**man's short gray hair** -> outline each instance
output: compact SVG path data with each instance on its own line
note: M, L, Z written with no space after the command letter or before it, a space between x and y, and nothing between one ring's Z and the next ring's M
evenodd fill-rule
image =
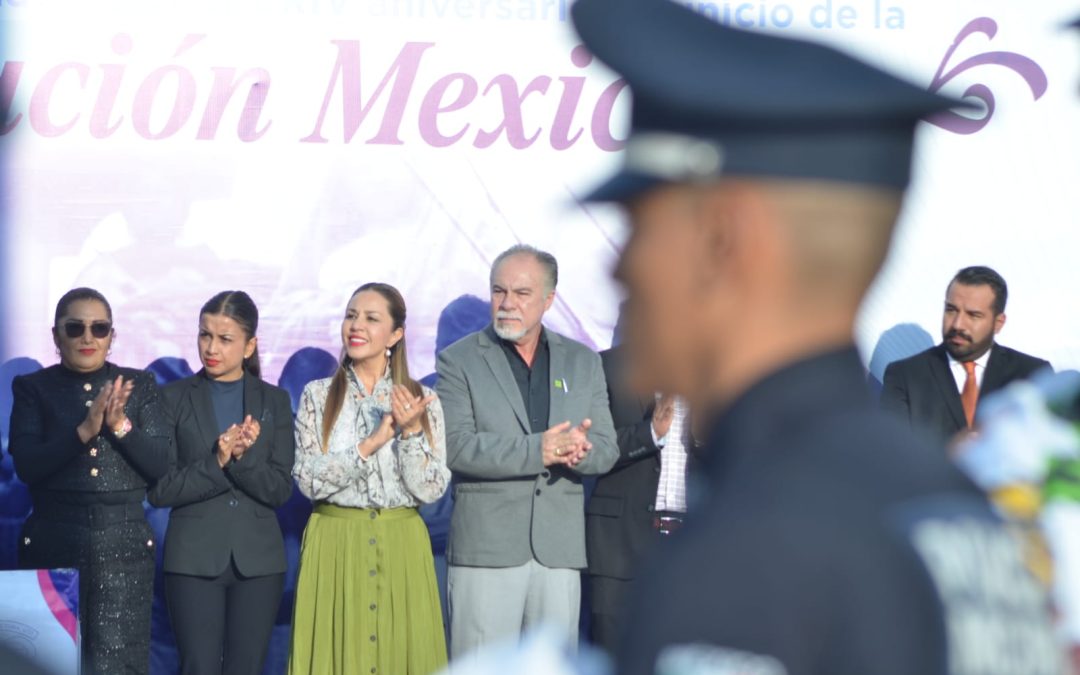
M529 255L542 265L545 272L545 293L550 293L555 290L558 280L558 264L556 259L552 254L527 244L517 244L500 253L492 263L489 282L493 283L495 272L503 261L510 257L518 255Z

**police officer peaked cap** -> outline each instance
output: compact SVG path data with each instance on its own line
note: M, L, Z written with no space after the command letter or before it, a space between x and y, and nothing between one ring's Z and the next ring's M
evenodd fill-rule
M588 50L628 81L633 97L630 134L621 171L586 197L586 201L626 201L662 183L686 183L730 175L823 180L902 189L909 183L914 130L921 117L963 104L931 93L824 45L728 28L669 0L578 0L571 9L575 26Z

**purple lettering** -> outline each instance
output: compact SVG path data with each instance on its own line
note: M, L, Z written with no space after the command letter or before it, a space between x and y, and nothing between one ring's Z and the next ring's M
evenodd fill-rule
M540 76L532 80L519 95L517 88L517 84L511 75L504 74L495 77L484 91L484 96L496 85L500 90L503 109L503 120L498 127L491 131L480 130L473 145L478 148L490 147L505 130L509 145L516 149L523 149L532 145L541 132L540 128L527 139L523 128L523 114L522 109L525 99L534 92L546 93L552 78L545 76Z
M453 144L460 140L470 127L466 122L455 134L447 136L440 131L437 118L439 114L459 110L475 100L478 92L478 84L474 78L464 73L455 73L443 77L434 84L425 96L421 104L419 118L419 128L422 139L433 147L445 147ZM456 81L461 83L460 90L452 102L443 104L443 96Z
M236 68L213 67L215 78L196 139L201 140L214 140L221 119L234 95L242 82L246 80L251 81L248 95L241 113L237 128L237 135L243 142L253 142L262 137L270 127L272 121L267 121L262 128L258 130L258 124L269 90L271 79L269 72L262 68L251 68L236 79Z
M54 137L64 134L76 124L80 116L77 111L68 122L61 124L55 124L50 117L49 107L54 90L58 81L66 71L74 71L79 79L80 88L85 88L90 68L85 64L77 62L67 62L55 66L46 72L34 90L29 105L29 115L31 127L39 134L46 137Z
M313 132L300 141L311 143L327 143L322 134L322 128L332 96L340 81L343 110L343 142L349 143L373 105L392 79L393 83L380 131L366 143L398 145L403 144L398 135L403 114L423 55L434 43L408 42L402 49L366 104L362 101L360 63L360 41L345 41L333 40L339 52Z
M23 116L19 113L9 121L14 95L22 72L23 62L13 61L4 62L3 70L0 74L0 136L8 134L19 124Z
M571 138L570 131L573 122L573 118L580 100L586 78L581 76L576 77L560 77L559 81L563 83L563 93L556 111L550 134L550 140L552 148L560 151L568 149L575 144L585 130L580 126ZM584 68L591 64L593 57L584 46L579 45L571 51L571 61L577 68Z
M611 123L611 114L620 93L627 89L627 82L619 78L604 90L598 100L591 121L591 132L595 143L602 150L613 152L622 150L625 144L625 139L621 140L616 139L612 136L610 127Z
M90 117L89 128L91 135L95 138L106 138L114 133L120 126L124 119L122 115L114 122L110 122L125 69L125 66L118 64L99 64L104 73L104 78ZM111 45L115 54L122 56L129 54L132 48L132 40L129 35L121 33L114 36Z

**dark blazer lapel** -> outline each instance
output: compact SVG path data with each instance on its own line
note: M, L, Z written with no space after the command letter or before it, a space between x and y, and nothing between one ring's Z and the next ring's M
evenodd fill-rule
M263 420L264 410L263 394L259 379L249 374L245 373L244 378L244 410L245 416L250 415L253 420L258 421L261 425L267 420Z
M502 349L496 341L498 337L493 334L493 330L490 326L478 334L478 339L483 356L504 396L510 403L517 418L523 430L527 432L531 431L531 426L528 422L528 415L519 389Z
M544 328L547 337L549 350L549 382L545 384L549 389L549 417L548 428L569 419L565 412L565 399L571 385L576 384L566 380L567 366L566 351L560 336ZM554 381L559 381L565 388L555 388Z
M1010 367L1008 355L1003 348L995 345L991 348L990 353L979 391L979 399L981 403L982 397L1000 389L1008 383L1012 374Z
M210 395L209 385L201 371L193 380L193 384L189 392L189 401L202 437L204 441L204 446L213 447L216 443L219 434L216 427L217 422Z
M932 351L929 366L934 380L940 391L950 413L959 428L966 428L967 424L956 381L949 367L948 356L943 346L939 346Z

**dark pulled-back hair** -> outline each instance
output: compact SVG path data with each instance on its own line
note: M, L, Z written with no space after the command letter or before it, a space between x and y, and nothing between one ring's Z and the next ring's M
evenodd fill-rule
M54 326L58 325L61 317L65 314L73 303L79 301L98 301L104 305L109 321L112 322L113 318L111 306L103 294L95 289L86 287L79 287L70 290L63 295L57 303L54 318Z
M346 349L343 347L339 365L330 384L324 408L321 433L322 447L324 453L328 452L330 435L343 405L347 387L347 369L352 365ZM392 285L379 282L370 282L359 287L349 296L351 301L357 294L367 291L376 292L387 301L393 330L406 327L406 308L404 299L400 292ZM423 390L420 383L412 379L409 373L405 335L390 348L389 366L392 384L403 384L412 395L423 398ZM429 443L433 442L429 417L426 410L421 413L420 422Z
M232 319L243 329L247 340L256 337L259 319L259 315L257 307L249 295L243 291L235 290L226 290L218 293L205 303L200 311L200 315L222 315ZM257 378L261 378L261 369L257 344L255 349L250 356L243 360L243 368L245 372Z
M967 286L989 285L994 294L992 309L995 315L1000 315L1005 311L1008 295L1008 290L1006 282L1000 274L988 266L969 266L958 271L950 283L957 283Z

